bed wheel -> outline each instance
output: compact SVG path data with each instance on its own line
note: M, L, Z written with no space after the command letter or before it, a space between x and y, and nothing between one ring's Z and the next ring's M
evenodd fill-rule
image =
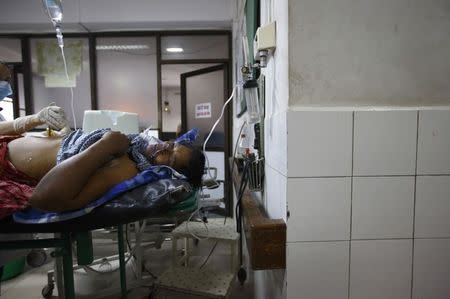
M44 286L41 293L44 298L51 298L53 294L54 286L54 284L49 284L45 286Z
M247 276L246 269L245 271L244 267L241 267L238 272L238 279L241 285L243 285L246 280Z
M47 255L44 249L32 249L28 254L26 260L28 265L33 268L42 266L47 260Z

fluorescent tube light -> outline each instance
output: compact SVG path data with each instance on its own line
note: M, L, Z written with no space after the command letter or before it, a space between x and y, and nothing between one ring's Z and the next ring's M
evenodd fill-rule
M135 45L98 45L96 46L96 50L142 50L149 49L149 46L147 45L141 45L137 44Z
M176 47L172 47L170 48L166 48L166 51L169 52L174 53L178 53L183 52L183 48Z

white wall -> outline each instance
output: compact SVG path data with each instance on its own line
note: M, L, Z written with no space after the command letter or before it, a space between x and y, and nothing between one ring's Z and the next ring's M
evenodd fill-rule
M365 0L360 1L348 0L303 0L289 2L289 20L290 106L329 106L354 105L359 106L398 105L405 106L450 104L450 58L450 2L446 0L432 0L428 1L416 0L383 0L379 1Z

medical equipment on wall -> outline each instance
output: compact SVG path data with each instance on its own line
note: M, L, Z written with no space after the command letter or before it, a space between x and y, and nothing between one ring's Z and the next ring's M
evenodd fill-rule
M50 19L52 23L55 28L57 40L58 45L61 51L62 56L64 65L65 73L67 80L70 81L68 73L66 58L64 52L64 42L61 28L62 24L63 15L62 2L61 0L42 0L44 8ZM71 95L71 107L73 120L74 124L74 128L77 129L77 127L74 109L74 96L73 89L74 88L70 87Z
M255 34L253 45L254 54L252 53L256 63L252 64L250 62L248 39L244 35L242 40L243 44L244 64L241 68L242 76L244 80L243 88L248 114L248 120L249 124L259 123L261 120L260 104L259 103L258 84L255 77L256 71L267 66L267 60L269 55L274 51L276 43L275 34L275 22L258 28Z
M246 101L248 116L248 120L249 124L259 123L261 120L260 106L259 101L259 94L258 85L257 81L252 79L245 82L243 86L244 93L244 97Z
M259 67L267 67L267 60L268 56L275 50L276 44L276 23L275 21L263 26L258 28L255 34L253 46L254 53L253 54L256 61L259 61Z

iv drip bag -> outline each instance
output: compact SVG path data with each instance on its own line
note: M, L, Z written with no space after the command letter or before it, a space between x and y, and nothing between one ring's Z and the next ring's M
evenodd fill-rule
M63 16L63 13L61 0L42 0L43 2L44 7L51 21L55 27L59 27L61 24Z

